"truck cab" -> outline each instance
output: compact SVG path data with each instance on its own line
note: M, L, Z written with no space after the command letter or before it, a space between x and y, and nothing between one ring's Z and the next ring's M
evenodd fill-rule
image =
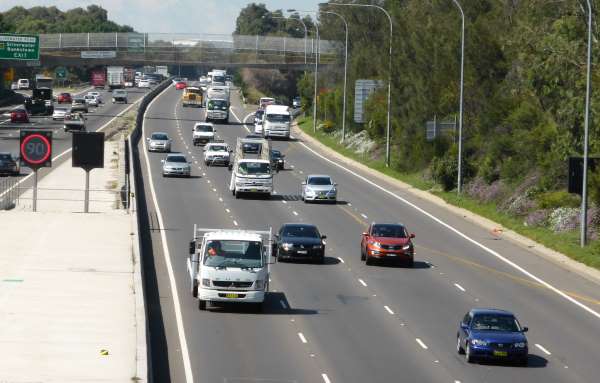
M209 98L207 102L206 115L206 121L211 121L216 120L224 122L228 122L229 116L229 101L226 99L215 99Z
M234 161L230 163L229 167L232 172L229 189L236 198L239 198L242 193L257 193L271 196L273 189L273 169L271 165L271 159L269 142L262 138L238 138L235 154Z
M207 229L194 226L194 239L190 244L190 255L187 262L187 266L191 282L191 292L193 297L198 299L199 310L206 310L210 304L235 302L253 304L258 311L262 311L262 306L269 289L270 264L272 263L272 231L235 230L225 229Z
M201 89L196 87L187 87L183 90L182 99L182 103L183 107L192 106L198 107L202 107L203 101L203 93Z
M290 130L291 116L288 107L283 105L267 105L263 117L262 130L265 138L272 137L290 138Z
M196 146L200 145L204 145L211 141L213 141L215 137L215 129L212 123L203 122L199 122L194 125L193 130L193 145Z

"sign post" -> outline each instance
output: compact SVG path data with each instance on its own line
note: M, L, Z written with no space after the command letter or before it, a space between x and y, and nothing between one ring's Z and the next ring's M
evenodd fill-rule
M39 61L39 36L35 35L5 34L0 34L0 60L4 59L7 60L30 60Z
M51 167L52 143L52 131L43 131L21 130L20 133L20 158L21 166L30 167L34 171L33 194L32 208L35 213L37 210L37 192L38 170L42 167Z
M104 164L104 138L105 136L103 132L74 132L72 138L72 145L73 149L72 162L72 167L79 167L85 170L86 175L85 182L84 205L84 213L89 213L89 175L91 170L95 168L103 168Z

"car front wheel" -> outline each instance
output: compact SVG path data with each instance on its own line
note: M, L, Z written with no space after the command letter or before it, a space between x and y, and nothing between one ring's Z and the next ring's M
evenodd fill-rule
M469 343L467 343L467 345L465 355L467 363L472 363L474 362L474 358L471 351L471 347Z
M456 349L457 353L462 355L465 352L462 346L461 342L460 337L457 337L457 342Z

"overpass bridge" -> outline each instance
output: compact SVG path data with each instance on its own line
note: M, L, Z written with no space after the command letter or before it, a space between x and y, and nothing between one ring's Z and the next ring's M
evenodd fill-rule
M146 33L66 33L62 34L40 34L40 64L44 66L60 65L90 67L101 65L123 65L127 66L144 65L215 65L232 68L239 67L290 69L303 70L313 68L318 44L319 50L319 62L323 65L330 65L336 62L344 45L336 41L284 37L241 35L183 34ZM6 66L31 66L32 63L14 61L0 63Z

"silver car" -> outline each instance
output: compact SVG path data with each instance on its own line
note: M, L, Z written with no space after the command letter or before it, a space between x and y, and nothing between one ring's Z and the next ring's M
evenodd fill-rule
M171 140L166 133L160 132L152 133L151 137L147 138L148 144L148 150L151 152L155 151L164 152L171 152Z
M331 201L335 202L337 199L337 184L333 182L330 176L326 175L308 175L301 185L301 197L304 202L313 201Z
M55 108L53 112L52 119L56 121L57 120L64 120L65 116L69 113L70 113L70 110L66 108Z
M181 176L190 177L191 173L191 162L189 162L183 154L177 153L169 154L166 158L162 160L162 173L163 177L170 176Z

